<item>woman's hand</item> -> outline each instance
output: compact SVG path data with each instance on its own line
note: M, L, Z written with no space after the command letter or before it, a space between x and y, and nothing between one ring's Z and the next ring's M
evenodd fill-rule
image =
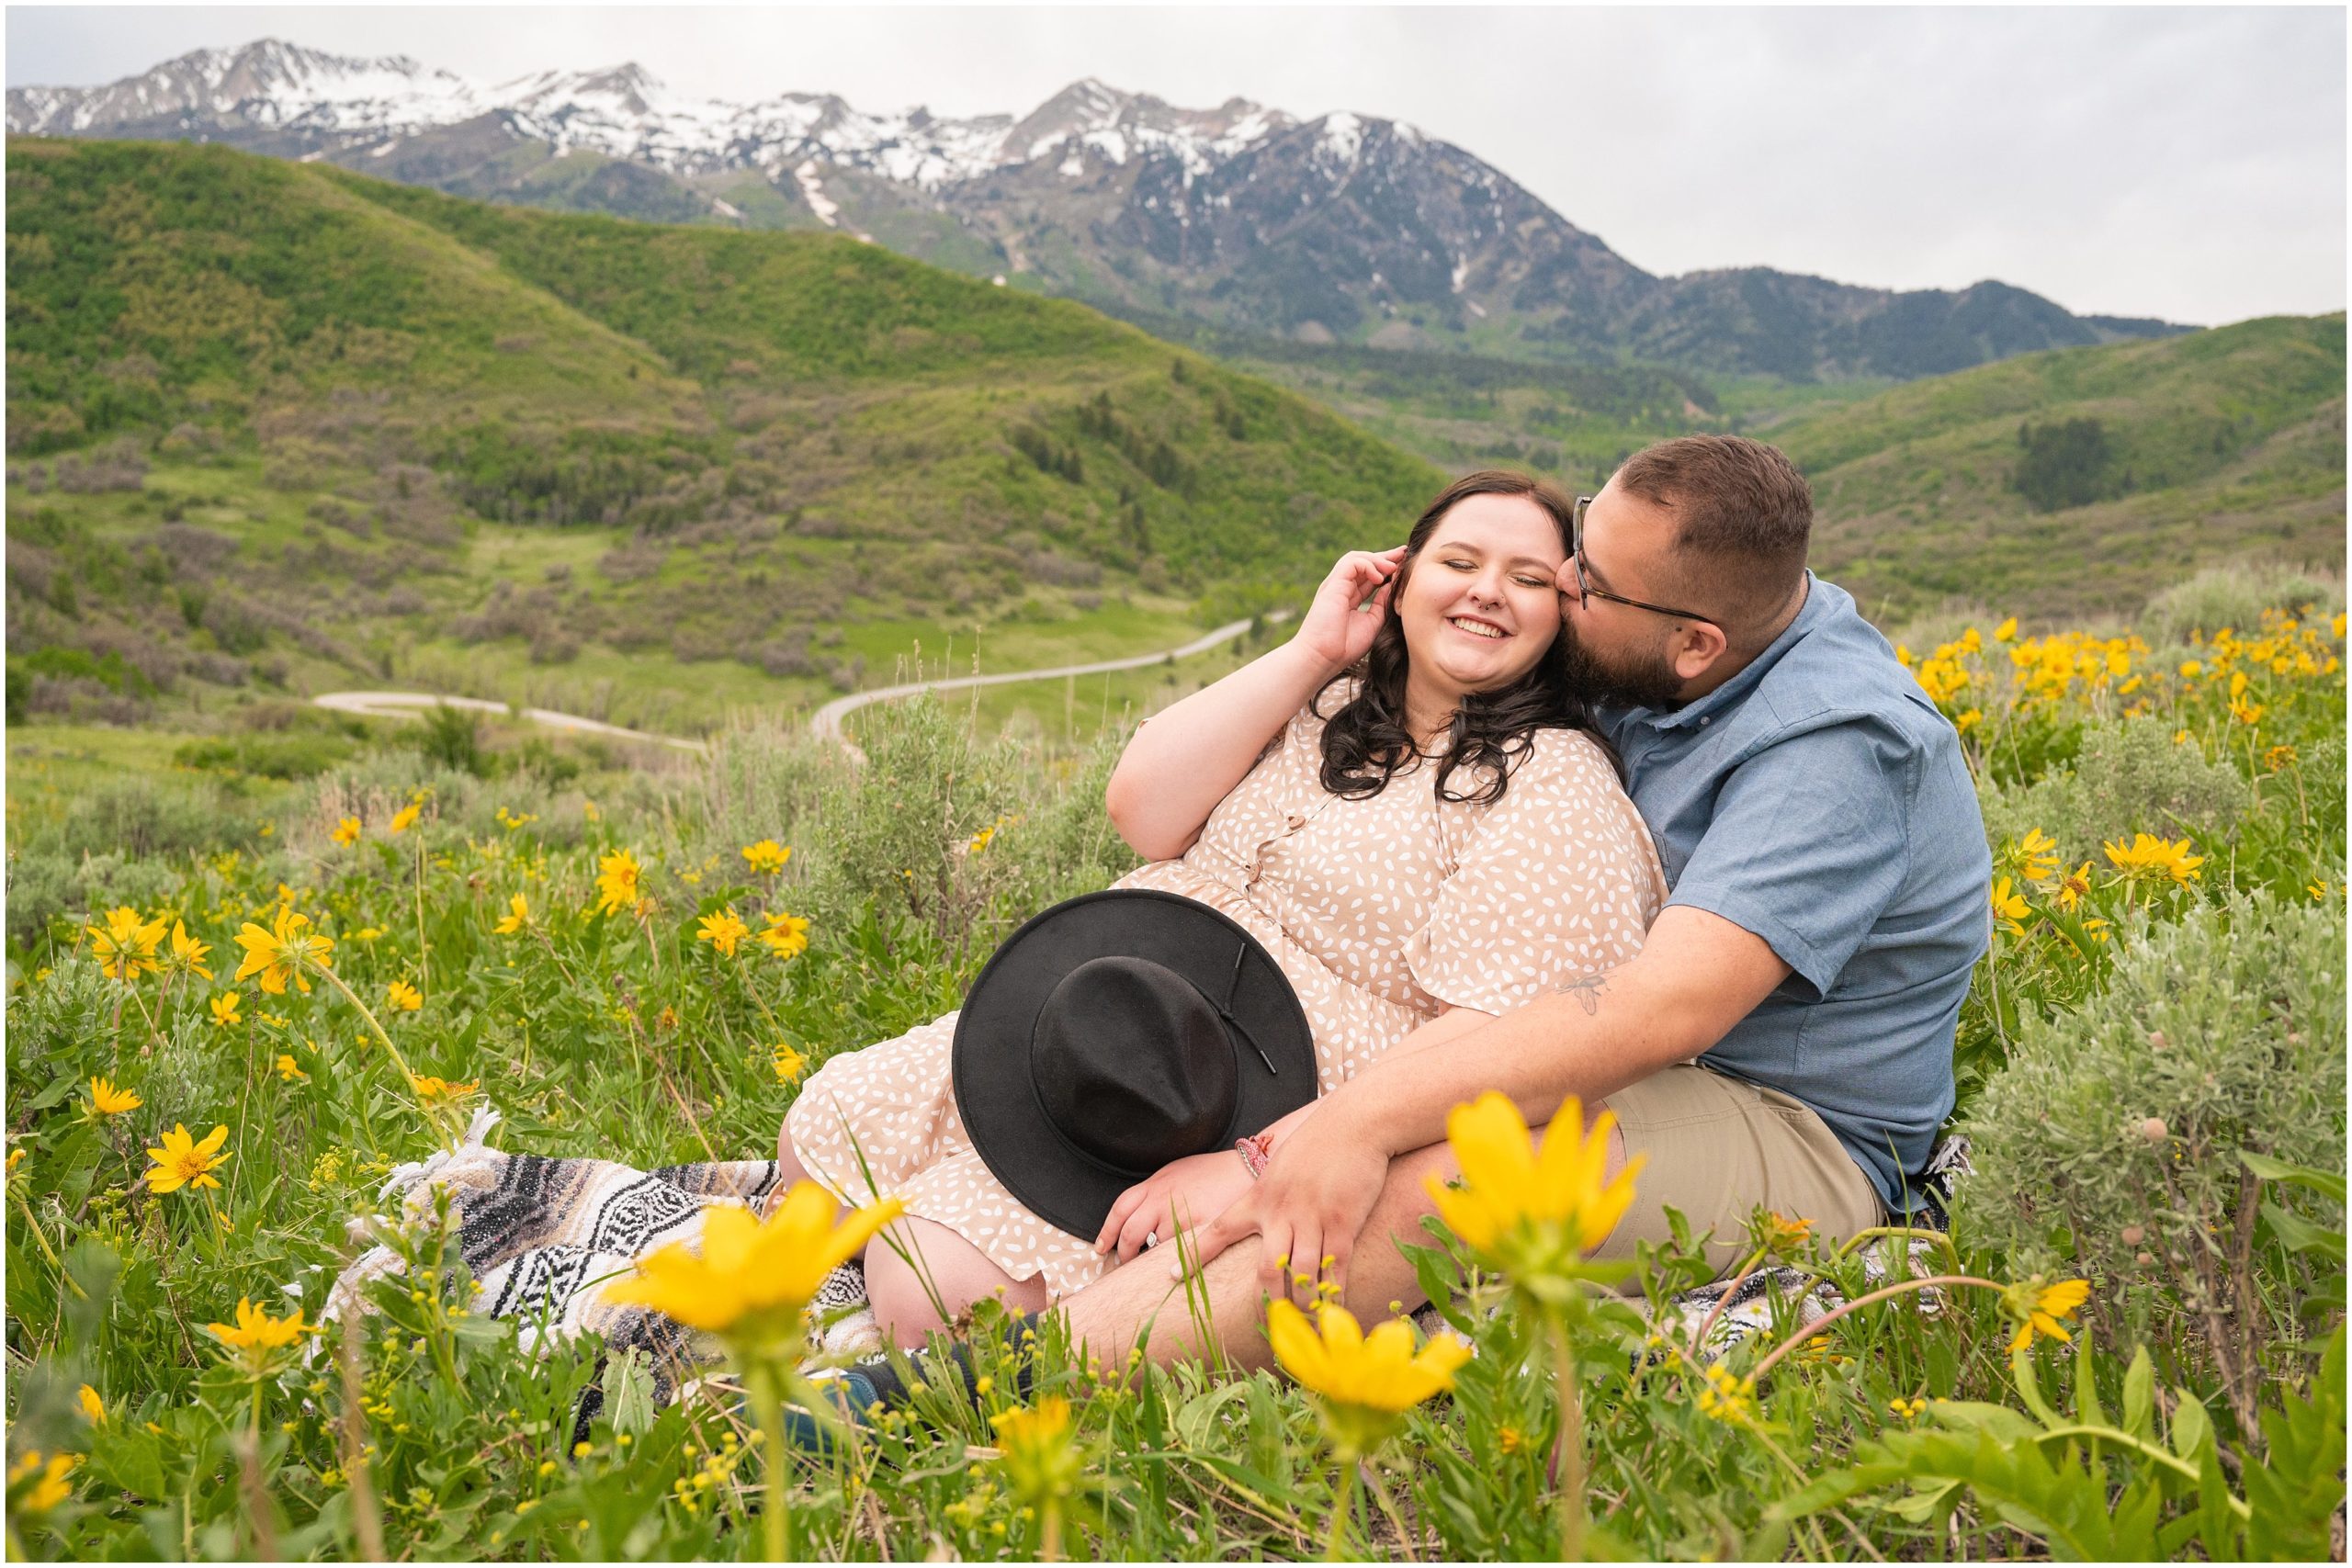
M1099 1254L1115 1249L1118 1263L1130 1261L1155 1234L1161 1244L1170 1240L1180 1229L1190 1229L1215 1218L1252 1185L1252 1178L1237 1152L1228 1149L1180 1158L1122 1194L1114 1205L1094 1246Z
M1392 585L1408 547L1401 546L1381 552L1352 551L1340 558L1319 586L1293 639L1334 670L1346 669L1365 654L1383 621Z

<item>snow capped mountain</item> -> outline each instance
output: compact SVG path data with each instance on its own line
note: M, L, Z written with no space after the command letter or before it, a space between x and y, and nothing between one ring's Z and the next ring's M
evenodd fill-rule
M1046 158L1072 143L1117 165L1135 156L1172 155L1194 174L1204 173L1292 121L1238 98L1211 111L1187 111L1089 79L1074 84L1017 122L1009 114L943 119L920 107L900 115L865 114L832 96L791 92L750 104L679 94L636 63L584 72L543 71L497 84L476 84L401 55L361 61L266 39L235 51L198 51L104 88L14 88L7 94L7 128L18 134L85 135L177 120L313 132L323 138L408 136L499 113L517 131L563 154L580 151L639 161L670 173L693 175L732 167L780 172L813 158L862 169L929 191L1010 164Z
M745 104L679 92L634 63L479 84L403 56L350 59L266 39L236 50L200 50L104 87L10 89L6 101L10 133L194 140L356 171L470 197L665 221L838 231L983 277L1015 278L1133 316L1173 317L1307 340L1611 362L1631 356L1697 368L1791 375L1929 375L2031 349L2158 334L2164 324L2074 316L2045 299L1997 284L1898 294L1752 267L1671 279L1646 274L1476 156L1398 121L1342 111L1308 121L1238 98L1193 110L1086 77L1021 117L867 113L831 95L788 91Z

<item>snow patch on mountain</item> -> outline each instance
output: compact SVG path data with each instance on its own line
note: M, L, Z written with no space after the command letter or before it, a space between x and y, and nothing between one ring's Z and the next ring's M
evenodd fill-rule
M815 162L808 159L794 168L793 175L804 199L822 222L829 227L837 227L838 205L824 195Z

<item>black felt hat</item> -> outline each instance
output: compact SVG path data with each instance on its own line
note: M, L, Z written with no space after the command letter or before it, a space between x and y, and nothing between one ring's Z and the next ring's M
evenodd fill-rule
M953 1039L953 1086L964 1123L982 1161L1019 1201L1052 1224L1091 1243L1119 1194L1176 1158L1229 1146L1316 1098L1317 1063L1307 1020L1282 969L1249 931L1217 910L1193 899L1150 889L1116 889L1065 901L1028 920L994 954L967 996Z

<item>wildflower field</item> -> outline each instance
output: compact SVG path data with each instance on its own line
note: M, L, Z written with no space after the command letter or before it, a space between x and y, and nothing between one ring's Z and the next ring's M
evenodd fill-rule
M485 755L425 729L376 736L291 782L198 761L58 783L12 768L7 1056L8 1546L12 1555L83 1558L1510 1558L2341 1557L2344 1551L2346 695L2341 590L2327 583L2223 570L2181 583L2127 625L2024 628L1994 615L1905 628L1902 656L1964 736L1996 858L1995 941L1962 1016L1957 1124L1974 1144L1949 1237L1885 1237L1893 1274L1866 1282L1861 1249L1825 1250L1798 1215L1756 1217L1747 1267L1794 1265L1837 1282L1848 1304L1809 1323L1794 1303L1722 1359L1700 1354L1707 1328L1653 1310L1708 1274L1694 1245L1660 1253L1621 1295L1582 1257L1628 1193L1600 1179L1600 1127L1531 1153L1515 1111L1489 1099L1453 1116L1467 1177L1425 1239L1421 1276L1457 1337L1281 1307L1266 1325L1284 1374L1102 1363L1046 1327L1024 1385L1007 1352L979 1352L979 1408L934 1385L918 1411L817 1453L773 1438L814 1271L879 1221L798 1201L766 1226L714 1227L708 1254L615 1285L707 1318L744 1389L657 1408L642 1365L478 1314L446 1226L370 1227L380 1184L496 1109L500 1147L639 1165L763 1156L809 1066L943 1013L1017 921L1132 864L1100 807L1121 729L1074 750L985 739L962 709L925 699L865 715L862 767L788 725L738 724L703 758L600 769L557 747ZM412 1259L360 1319L318 1327L328 1283L361 1247L390 1234ZM574 1402L595 1384L604 1411L575 1442Z

